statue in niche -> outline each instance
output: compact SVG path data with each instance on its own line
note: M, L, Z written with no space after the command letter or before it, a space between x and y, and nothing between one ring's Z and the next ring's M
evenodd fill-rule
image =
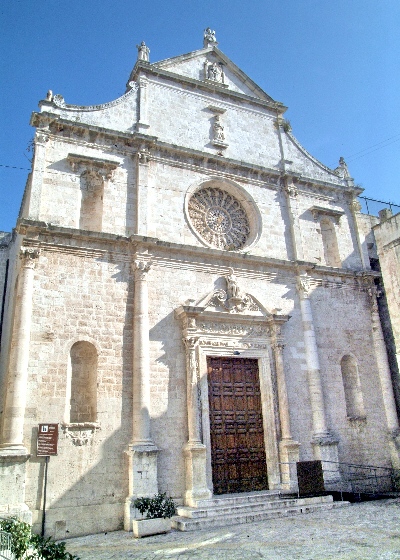
M213 127L214 140L220 142L224 142L225 140L224 128L220 121L220 119L219 115L216 115Z
M207 69L207 79L220 83L224 83L224 75L223 68L221 63L213 62L215 63L210 64Z
M242 298L240 288L239 288L237 279L232 268L231 269L230 267L228 276L226 276L227 288L227 294L228 300L232 298L237 298L241 299Z
M138 60L149 62L150 49L147 47L144 41L142 41L140 45L137 45L138 53Z
M204 34L204 46L208 46L208 44L217 44L217 42L214 29L212 31L209 27L205 29Z

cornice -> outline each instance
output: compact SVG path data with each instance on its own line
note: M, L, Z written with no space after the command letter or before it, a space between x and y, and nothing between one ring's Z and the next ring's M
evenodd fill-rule
M212 270L215 274L224 273L231 267L235 267L235 271L241 269L244 275L256 278L265 277L271 281L275 279L293 282L300 269L306 270L319 286L337 286L345 281L355 280L361 277L380 278L381 274L373 271L336 268L321 266L309 262L284 260L260 256L247 253L220 250L168 242L155 238L137 235L125 236L99 232L84 231L26 219L20 219L17 224L17 232L24 237L24 246L40 248L44 250L76 254L91 257L99 257L107 255L112 262L131 262L138 251L148 251L159 265L171 268L181 268L180 265L198 268L208 272ZM332 282L326 279L332 277Z
M192 168L197 165L197 169L204 170L209 165L220 165L219 173L228 168L239 170L239 174L233 174L237 180L241 170L245 172L245 178L239 180L247 180L262 183L268 182L268 177L274 178L273 184L278 185L279 178L283 179L287 177L296 181L299 185L321 187L338 192L353 193L355 189L343 185L332 183L293 172L284 174L278 170L210 153L160 141L157 137L136 132L130 133L108 129L89 124L66 120L52 113L32 113L31 126L40 126L53 128L68 128L72 131L82 131L95 132L109 140L110 146L115 147L115 141L122 141L125 145L138 150L144 145L153 150L159 149L165 153L186 157ZM170 165L185 166L183 162L169 160ZM50 137L58 138L55 130L48 133ZM260 179L257 175L266 175L266 180ZM157 156L151 155L150 159L157 160ZM68 137L65 141L77 141ZM91 145L97 145L93 141ZM160 158L159 161L166 162ZM218 170L213 167L214 172Z
M288 108L280 102L263 100L258 98L230 90L217 82L203 81L173 73L148 63L138 60L131 74L127 85L136 80L141 73L161 77L176 82L180 83L186 86L191 86L195 89L200 89L209 92L218 94L222 97L243 101L269 109L279 114L283 114Z

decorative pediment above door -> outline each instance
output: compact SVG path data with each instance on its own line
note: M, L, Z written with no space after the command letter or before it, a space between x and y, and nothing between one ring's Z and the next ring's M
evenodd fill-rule
M232 268L225 277L226 289L216 289L192 305L182 305L175 312L176 317L181 320L184 339L193 338L202 346L223 346L243 349L256 348L266 348L273 343L282 341L281 327L290 317L286 315L270 314L254 296L241 290Z

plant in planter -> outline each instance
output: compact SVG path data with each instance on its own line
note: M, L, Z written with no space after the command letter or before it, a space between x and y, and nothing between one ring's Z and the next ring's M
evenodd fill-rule
M133 505L141 514L147 516L143 519L133 519L133 529L134 535L136 538L167 532L171 530L171 523L170 519L176 512L175 504L172 498L167 497L165 493L160 493L151 498L145 497L138 498L134 500Z

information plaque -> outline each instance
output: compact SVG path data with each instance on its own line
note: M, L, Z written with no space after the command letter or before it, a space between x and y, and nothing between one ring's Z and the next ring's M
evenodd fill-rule
M58 424L39 424L38 436L37 441L37 456L48 456L57 455L58 435Z

